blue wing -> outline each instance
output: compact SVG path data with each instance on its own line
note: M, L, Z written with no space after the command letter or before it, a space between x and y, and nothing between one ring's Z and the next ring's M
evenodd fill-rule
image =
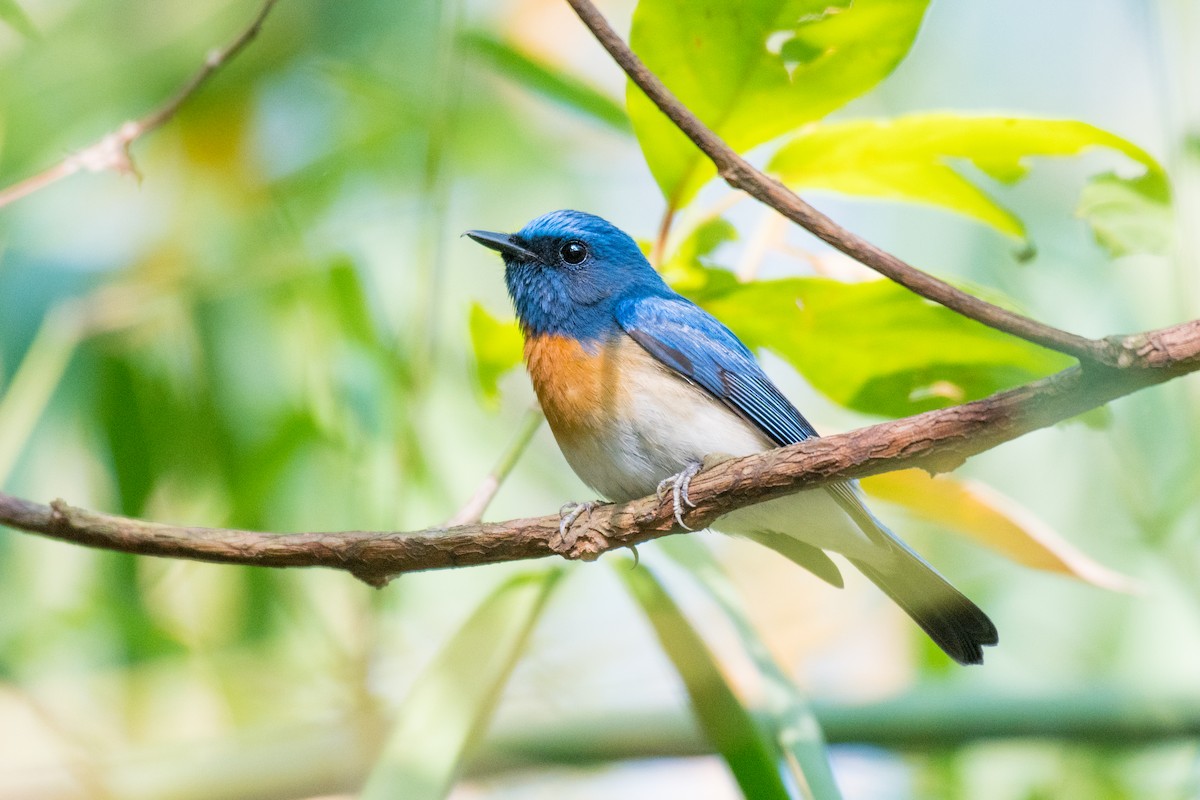
M651 296L628 298L617 305L616 314L618 323L637 342L659 360L683 376L706 389L735 412L759 428L780 447L818 436L813 427L767 377L749 350L733 333L710 314L680 296ZM850 484L840 483L827 487L834 498L866 534L879 541L895 539L893 535L872 516Z
M770 381L745 345L727 328L711 315L680 296L642 296L623 300L616 307L616 317L619 325L640 345L656 358L686 378L701 386L745 419L754 424L780 446L792 444L818 435L813 427Z

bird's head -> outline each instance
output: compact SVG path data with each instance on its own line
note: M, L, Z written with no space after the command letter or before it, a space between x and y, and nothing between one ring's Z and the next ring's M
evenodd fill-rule
M631 237L598 216L576 211L560 210L536 218L514 235L474 230L464 233L471 239L502 254L505 264L505 280L521 323L528 335L559 334L589 342L605 338L617 329L613 311L618 300L635 293L657 293L668 290Z

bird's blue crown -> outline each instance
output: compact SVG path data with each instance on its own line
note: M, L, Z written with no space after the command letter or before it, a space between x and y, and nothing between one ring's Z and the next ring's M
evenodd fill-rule
M620 300L635 294L671 294L670 290L650 265L634 240L625 233L600 217L578 211L560 210L538 217L512 236L513 241L537 256L536 260L505 255L506 283L522 325L532 335L562 335L588 343L601 341L618 331L614 309Z

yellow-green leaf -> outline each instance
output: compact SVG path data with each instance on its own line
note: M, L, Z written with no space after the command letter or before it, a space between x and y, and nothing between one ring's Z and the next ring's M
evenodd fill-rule
M641 0L635 12L630 36L632 47L682 102L738 152L744 152L833 111L873 87L896 67L911 47L929 0ZM710 163L632 83L627 90L627 107L645 157L671 208L685 205L714 173Z
M722 217L714 216L701 222L691 229L660 268L661 276L678 291L684 293L707 287L713 279L714 271L710 269L709 256L724 243L737 240L739 234L732 224Z
M980 483L944 475L932 477L922 470L910 469L868 477L861 481L862 488L872 496L902 506L915 515L969 538L1025 566L1068 575L1100 587L1118 591L1131 591L1136 585L1132 579L1098 563L1058 534L1044 522L1009 498Z
M767 170L794 189L826 189L850 195L926 204L940 207L978 220L1013 238L1024 238L1026 232L1021 221L960 172L955 162L970 163L990 177L1008 184L1020 180L1028 172L1030 157L1073 156L1091 148L1104 147L1126 155L1165 186L1161 168L1149 154L1123 138L1083 122L994 116L976 117L948 113L915 114L891 120L866 120L814 125L789 140L770 161Z
M469 320L470 335L474 354L476 379L485 399L493 403L499 395L498 381L507 372L522 362L522 339L520 331L515 321L503 322L492 316L479 304L475 302L471 308Z
M866 413L898 417L964 402L1058 371L1070 363L1070 359L990 328L926 300L889 281L845 283L823 278L796 278L735 284L714 270L716 289L699 293L696 300L723 321L751 347L769 349L795 366L814 387L842 405Z

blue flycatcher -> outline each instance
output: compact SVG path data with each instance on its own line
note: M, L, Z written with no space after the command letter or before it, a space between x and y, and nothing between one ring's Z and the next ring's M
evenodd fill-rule
M544 414L568 463L587 485L609 500L623 502L671 488L679 522L689 483L707 455L745 456L819 435L767 377L747 347L718 320L668 287L628 235L595 215L565 210L538 217L514 235L470 230L465 235L503 255L506 282L524 335L525 362ZM954 660L965 665L983 662L982 646L997 644L998 636L991 619L871 514L854 482L845 482L746 507L719 518L717 529L745 536L771 547L835 586L842 587L840 570L824 551L839 552L889 596Z

